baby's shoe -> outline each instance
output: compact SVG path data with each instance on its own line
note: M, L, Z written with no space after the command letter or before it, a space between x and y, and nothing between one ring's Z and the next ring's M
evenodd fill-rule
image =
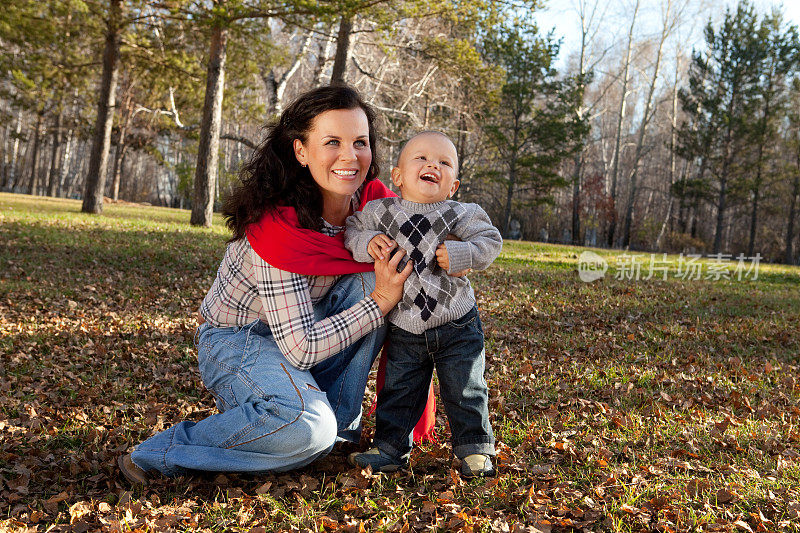
M485 477L491 477L496 475L496 471L491 460L490 456L483 454L472 454L461 459L461 474L464 478Z
M355 452L349 455L348 462L352 465L364 468L368 466L372 467L373 472L379 472L388 473L395 472L401 468L405 467L408 463L407 458L404 460L399 460L382 451L378 447L374 447L364 452Z

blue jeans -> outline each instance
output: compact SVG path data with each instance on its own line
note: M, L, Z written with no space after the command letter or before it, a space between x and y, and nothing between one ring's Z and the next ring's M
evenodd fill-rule
M383 343L387 328L382 326L358 340L342 351L306 371L291 366L280 351L266 324L258 320L243 327L215 328L203 323L198 330L198 359L201 378L216 400L220 412L199 422L183 421L143 442L132 454L133 462L146 471L157 470L168 476L180 475L188 470L242 472L284 471L301 467L330 452L337 438L358 442L361 431L361 405L370 368ZM374 288L374 273L344 275L314 307L316 320L336 314L354 305Z
M493 432L488 418L488 390L484 377L485 357L483 332L477 309L473 308L463 317L416 335L390 323L385 382L377 400L375 446L397 459L406 459L412 447L412 432L426 405L430 380L435 366L440 386L440 393L451 430L453 451L460 458L479 453L495 456Z

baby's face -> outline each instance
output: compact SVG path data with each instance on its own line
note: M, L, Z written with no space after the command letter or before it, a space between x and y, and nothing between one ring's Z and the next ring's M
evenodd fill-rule
M392 179L395 185L400 189L403 199L418 203L432 203L444 201L452 196L458 188L459 182L457 178L458 168L458 159L456 149L452 142L444 135L436 133L423 133L414 137L406 144L399 157L397 166L392 171Z

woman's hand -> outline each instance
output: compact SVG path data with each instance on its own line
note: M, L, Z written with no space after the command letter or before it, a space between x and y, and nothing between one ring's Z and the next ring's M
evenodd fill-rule
M380 308L384 316L390 312L397 304L401 300L402 296L404 283L411 273L413 269L413 261L409 260L402 271L398 272L397 268L401 260L407 253L401 248L389 259L379 259L375 261L376 286L371 295Z

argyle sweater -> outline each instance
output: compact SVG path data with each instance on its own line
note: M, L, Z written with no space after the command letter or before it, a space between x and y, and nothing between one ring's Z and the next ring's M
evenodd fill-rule
M416 334L459 318L468 312L475 304L474 293L467 277L450 277L437 263L435 253L438 246L444 242L448 253L451 273L470 269L481 270L487 268L498 255L502 247L502 238L483 209L475 203L461 203L449 200L430 204L417 203L395 198L385 198L368 202L361 211L348 218L345 234L345 247L349 249L357 261L373 262L366 249L372 237L382 233L395 240L413 262L414 271L405 283L403 297L395 309L390 312L388 320L400 328ZM462 241L445 240L448 234L453 234Z

